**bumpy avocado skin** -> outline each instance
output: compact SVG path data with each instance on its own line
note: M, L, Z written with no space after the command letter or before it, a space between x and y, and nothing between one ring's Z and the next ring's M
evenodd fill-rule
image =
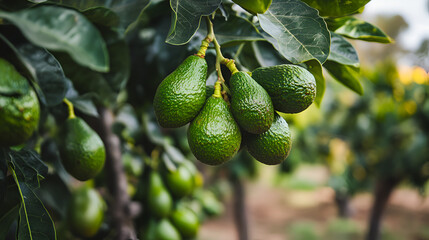
M241 140L241 133L239 128L232 115L227 103L221 98L217 98L212 96L207 101L200 113L191 123L188 129L188 141L191 150L197 159L206 164L211 165L219 165L227 161L233 157L240 148Z
M231 103L231 108L233 115L240 127L242 127L247 132L255 134L263 133L269 129L274 119L274 108L270 97L266 90L261 86L251 77L246 72L236 72L230 79Z
M263 67L255 69L252 73L252 77L266 90L271 97L275 109L284 113L298 113L308 108L313 102L316 95L316 82L314 76L304 68L299 66L288 64L279 65L270 67Z
M206 92L207 64L206 59L193 55L187 58L179 67L164 79L158 87L154 99L154 108L157 119L161 126L167 128L173 128L185 125L189 122L196 116L203 106L206 99Z
M76 117L77 118L67 119L63 127L59 145L60 155L65 168L72 176L81 181L85 181L94 177L102 170L105 160L105 148L101 139L94 130L93 130L87 125L85 121L80 118Z
M40 105L36 94L26 79L16 71L13 65L5 60L0 58L0 146L12 146L21 144L29 139L38 126L40 115Z
M251 134L246 135L246 142L247 148L250 154L257 160L262 163L269 165L275 165L280 163L284 161L288 156L290 152L292 144L291 135L287 122L283 118L277 114L275 114L275 118L271 127L267 132L260 134L255 135Z

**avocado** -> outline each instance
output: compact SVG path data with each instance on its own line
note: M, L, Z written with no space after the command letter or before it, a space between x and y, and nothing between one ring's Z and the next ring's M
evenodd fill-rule
M233 157L240 147L241 141L241 133L239 128L232 115L227 103L220 97L211 96L207 101L200 113L191 123L188 129L188 140L190 148L195 157L202 162L209 165L220 165Z
M14 66L5 60L0 58L0 139L0 146L12 146L21 144L29 139L38 126L40 115L40 107L37 95L26 79L18 73Z
M153 104L156 116L160 126L167 128L173 128L183 126L192 120L199 112L205 103L206 97L206 93L207 63L205 59L195 55L192 55L179 65L178 68L165 78L158 87L156 91Z
M292 144L291 135L287 122L280 116L276 112L275 118L271 127L267 132L260 134L249 134L246 137L246 142L247 148L250 154L257 160L262 163L269 165L273 165L278 164L284 161L288 156L290 152Z
M105 148L102 141L95 131L90 128L84 120L78 117L76 117L67 119L61 131L59 149L62 162L67 172L80 181L85 181L94 177L101 171L104 165L106 155L105 154Z
M302 67L288 64L274 66L257 68L252 72L252 76L268 93L270 95L275 109L284 113L298 113L303 111L309 107L314 101L316 94L316 82L314 76L309 71Z
M172 224L168 219L163 219L159 221L156 227L155 234L155 239L152 240L181 240L182 238L179 232L178 231Z
M148 209L154 216L158 218L162 218L166 217L170 214L172 207L172 198L170 194L165 187L160 176L157 171L150 174L150 181L148 199Z
M242 72L235 72L230 79L231 103L231 108L233 115L240 127L242 127L247 132L255 134L263 133L269 129L273 121L274 115L274 108L270 97L264 88L257 83L248 73Z

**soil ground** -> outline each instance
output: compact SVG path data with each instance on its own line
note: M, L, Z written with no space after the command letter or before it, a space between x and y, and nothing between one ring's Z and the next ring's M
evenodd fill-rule
M333 190L329 187L319 186L311 190L290 189L280 185L273 185L271 180L264 179L252 182L246 182L246 201L250 240L300 240L329 239L334 240L363 239L373 198L370 193L358 194L351 199L350 205L352 213L349 221L338 220ZM410 188L402 187L394 191L391 197L382 222L382 240L429 240L429 198L425 198L419 195L418 191ZM214 219L207 220L203 225L199 233L199 239L206 240L234 240L238 239L233 219L232 202L230 198L226 203L225 214ZM322 183L326 181L326 176L323 169L308 169L303 172L301 177Z

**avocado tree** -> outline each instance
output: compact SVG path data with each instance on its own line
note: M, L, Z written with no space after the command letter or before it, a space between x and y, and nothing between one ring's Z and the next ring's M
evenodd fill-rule
M350 1L321 1L279 0L229 1L213 0L205 1L183 0L55 1L0 0L0 7L0 203L0 238L41 239L72 239L74 235L82 238L105 239L193 239L197 233L199 222L210 207L205 205L201 175L193 162L194 156L207 165L218 165L229 160L246 144L241 140L248 139L247 148L256 159L266 164L279 164L289 155L291 138L286 121L275 112L295 113L306 109L313 102L321 104L325 88L324 68L338 81L359 94L363 93L359 78L359 62L356 51L346 38L387 43L391 40L378 28L351 15L361 12L368 0ZM276 97L276 89L297 101L290 105L283 104L284 99ZM246 239L246 231L241 231L241 239ZM266 151L271 144L276 151ZM185 125L191 121L187 134ZM251 71L258 68L253 77ZM279 141L272 140L279 135Z

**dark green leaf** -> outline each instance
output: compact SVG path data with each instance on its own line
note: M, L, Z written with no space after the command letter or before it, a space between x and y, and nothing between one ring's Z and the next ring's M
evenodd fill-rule
M9 160L8 151L8 150L4 148L0 148L0 204L2 204L4 200L6 194L7 180L7 165Z
M279 53L273 46L273 45L268 42L264 41L260 41L258 42L252 42L252 47L256 58L260 65L260 66L265 67L291 63L287 60L281 55Z
M83 113L87 115L95 117L99 117L99 115L96 107L92 100L95 97L91 96L94 94L85 94L72 98L68 99L73 103L74 107Z
M359 67L359 61L357 53L354 47L340 35L331 32L331 47L330 54L328 58L328 60L335 61L341 64L346 65L350 65L355 67Z
M350 89L361 95L363 94L363 89L361 85L360 80L359 69L352 66L344 65L341 64L334 61L327 60L323 66L327 69L334 79L335 79Z
M308 69L313 75L315 77L316 83L316 93L315 102L319 107L321 104L321 102L323 98L326 86L325 79L323 75L322 68L321 64L317 61L315 60L311 60L304 63L307 65Z
M98 25L106 26L107 27L118 27L120 19L116 13L109 9L104 7L93 7L95 8L90 8L85 10L82 12L88 20Z
M219 18L215 18L213 21L214 30L216 38L221 46L225 47L245 42L252 41L261 41L265 40L262 35L260 35L256 27L251 22L244 18L234 15L230 15L227 22L223 20L225 19Z
M312 7L318 10L321 16L324 16L339 17L351 14L357 12L361 8L365 6L370 0L352 0L354 1L346 0L301 0L306 3Z
M9 209L9 211L2 215L0 215L0 239L6 239L6 235L8 234L11 224L16 220L17 220L19 212L19 203L17 206L16 204L13 208Z
M166 40L167 43L175 45L180 45L185 44L189 41L199 28L202 16L207 16L214 12L217 8L218 9L222 1L220 0L207 0L203 2L196 0L170 0L170 5L173 11L171 24L169 33Z
M323 19L318 15L317 11L298 0L274 0L269 10L264 14L258 14L258 16L262 29L274 38L277 43L276 47L286 59L296 64L304 62L312 59L316 59L321 63L325 62L329 55L330 39L329 32Z
M41 6L34 8L26 9L21 11L12 13L0 11L0 16L14 23L30 41L37 45L49 49L67 52L75 61L94 70L105 72L109 70L109 60L106 45L97 29L80 13L69 9L53 6Z
M68 201L71 197L71 194L68 188L65 184L63 180L57 175L50 175L41 183L41 187L35 191L42 201L44 203L54 210L61 218L65 218L66 214Z
M336 33L352 39L357 39L372 42L387 43L391 43L392 41L390 37L377 27L369 23L354 17L347 16L347 17L338 18L334 19L327 19L326 21L330 30Z
M47 174L48 168L43 162L38 154L33 150L22 149L18 152L11 151L9 154L11 158L11 162L13 166L14 171L16 174L19 181L24 183L33 189L38 188L39 186L39 176L43 177Z

